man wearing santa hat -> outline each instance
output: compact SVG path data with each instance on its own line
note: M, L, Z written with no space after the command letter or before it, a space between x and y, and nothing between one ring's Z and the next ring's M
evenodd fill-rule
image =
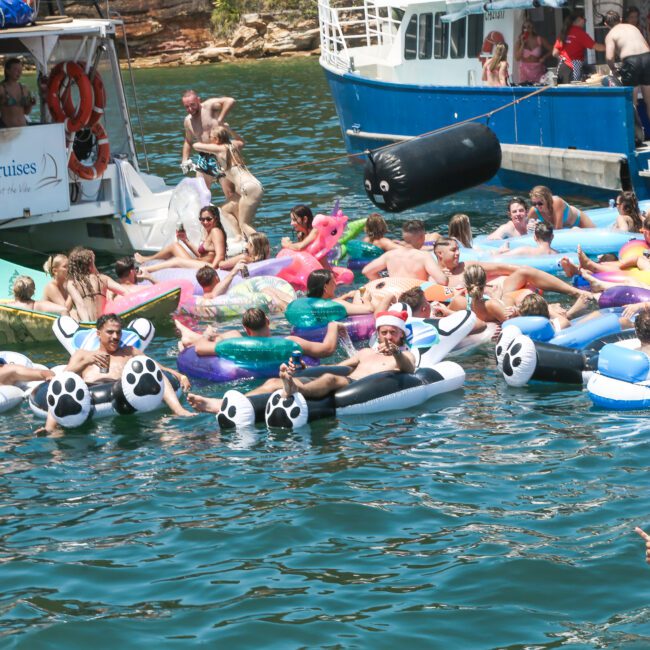
M407 332L406 328L407 312L385 311L377 313L375 323L378 341L373 347L359 350L355 355L336 365L354 368L348 376L326 373L304 384L293 376L297 368L291 363L280 366L280 376L287 396L299 391L307 399L318 399L346 386L351 382L381 371L397 371L411 373L415 371L415 359L405 344Z

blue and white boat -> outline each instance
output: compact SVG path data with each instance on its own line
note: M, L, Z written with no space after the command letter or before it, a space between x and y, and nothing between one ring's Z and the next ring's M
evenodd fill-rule
M488 54L484 48L492 31L498 33L509 46L509 66L516 85L518 66L512 54L524 20L532 20L536 31L552 44L560 30L565 11L560 6L565 0L496 0L492 2L412 0L356 0L340 8L335 0L318 0L321 38L321 62L330 86L348 152L357 153L475 119L491 126L502 144L502 167L494 182L512 189L526 190L539 183L550 185L555 192L604 199L621 190L635 189L640 199L650 198L650 140L635 146L635 120L632 87L607 87L598 80L561 86L553 85L553 68L547 76L550 85L495 87L482 86L482 62ZM609 8L623 12L619 3L585 0L586 31L602 43L606 29L595 25ZM588 49L589 64L604 63L603 56ZM599 65L593 71L607 75L608 68Z

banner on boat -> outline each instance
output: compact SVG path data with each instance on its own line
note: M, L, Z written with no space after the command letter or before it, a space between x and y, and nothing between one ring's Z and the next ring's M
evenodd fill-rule
M15 128L0 128L0 137L0 219L9 219L68 210L70 206L68 180L65 133L63 124L49 124Z

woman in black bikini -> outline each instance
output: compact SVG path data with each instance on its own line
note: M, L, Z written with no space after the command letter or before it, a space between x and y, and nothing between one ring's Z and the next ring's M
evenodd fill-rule
M95 255L93 251L80 247L76 247L71 252L68 258L68 275L67 290L73 301L78 320L84 322L94 322L103 313L109 288L115 294L122 295L126 293L124 287L107 276L98 272L95 263Z
M226 235L220 220L218 209L211 205L201 208L199 215L199 220L205 232L205 236L197 248L188 239L185 230L177 232L177 241L165 247L156 254L147 256L136 253L134 257L138 263L142 263L154 260L165 260L157 264L148 266L147 271L152 272L163 269L175 267L199 269L207 264L215 268L219 268L219 264L225 259L226 249Z

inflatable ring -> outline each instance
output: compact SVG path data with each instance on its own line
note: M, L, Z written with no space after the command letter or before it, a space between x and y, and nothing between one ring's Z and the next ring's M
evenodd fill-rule
M46 100L55 122L64 122L65 130L69 133L77 132L88 124L93 108L93 88L89 79L81 66L77 63L69 61L60 63L53 69L48 86ZM80 97L79 105L74 112L70 95L67 86L63 92L63 102L60 93L62 84L67 79L75 82L78 88ZM69 110L73 115L68 114Z
M505 43L505 38L501 32L494 30L488 33L483 42L479 56L479 60L483 65L492 56L493 50L496 44L501 43Z
M72 150L68 166L72 173L85 180L94 180L101 177L106 170L110 159L110 147L107 133L101 124L98 122L92 126L91 133L96 136L98 146L97 157L94 165L88 166L82 164Z

